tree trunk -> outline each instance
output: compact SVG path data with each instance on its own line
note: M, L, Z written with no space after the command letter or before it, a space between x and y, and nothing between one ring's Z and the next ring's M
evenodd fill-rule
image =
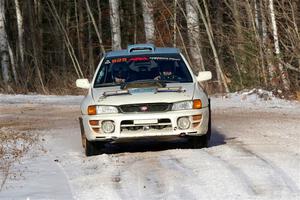
M204 62L203 60L201 47L200 42L200 35L199 20L198 15L197 8L199 5L197 0L185 0L186 12L186 16L188 32L188 37L190 49L190 53L192 58L193 63L195 64L194 69L205 71Z
M103 32L102 25L102 12L100 4L100 1L97 1L98 17L98 27L101 40L102 38L102 30ZM103 39L102 42L102 43L100 47L102 49L102 53L105 53L105 48L103 43Z
M121 49L121 38L120 23L119 6L119 0L109 0L110 14L111 29L112 43L112 50L116 50Z
M287 91L291 90L290 89L290 84L287 71L286 70L280 61L280 55L281 53L279 45L279 40L277 28L275 13L273 0L269 0L269 7L271 19L271 23L273 34L274 43L275 53L277 57L278 61L278 67L281 74L281 78L283 83L283 88Z
M17 72L16 67L15 57L13 51L9 42L8 43L8 47L9 53L11 64L12 71L13 73L13 77L16 85L17 85L18 87L19 83Z
M143 13L144 27L146 39L147 44L148 43L154 43L155 39L155 28L154 21L153 8L152 1L150 0L141 0L142 2Z
M84 22L85 24L84 20L83 7L84 3L83 1L85 0L78 0L78 32L79 38L78 36L79 53L80 51L79 55L80 65L85 65L86 57L86 53L84 49L85 49L84 40Z
M31 8L35 6L30 2L32 1L28 0L29 15L29 19L30 29L31 39L33 51L33 60L36 74L42 90L43 92L43 93L47 94L47 92L44 86L44 84L40 68L41 67L39 51L37 50L41 48L38 45L37 37L38 38L37 32L35 32L36 28L36 17L35 10Z
M261 5L259 0L254 0L254 14L255 12L254 19L255 24L253 28L255 29L256 37L258 43L259 49L260 58L260 62L262 73L264 84L266 86L268 85L266 69L264 55L263 49L264 49L263 45L262 36L262 20Z
M242 73L246 73L246 70L244 65L245 61L245 58L243 54L245 52L244 45L244 38L242 28L240 13L240 7L239 5L240 1L232 0L231 1L231 3L233 7L232 9L234 20L234 25L236 33L236 38L235 38L237 45L237 49L238 50L234 51L236 55L235 56L237 61L237 65Z
M4 82L6 86L8 86L9 78L9 59L8 44L7 35L5 27L5 9L4 0L0 0L0 54L2 73L2 77Z
M15 0L16 15L17 19L18 35L18 47L20 55L20 60L21 71L22 73L25 72L25 65L24 54L25 50L24 43L24 33L23 16L22 16L20 7L19 0Z
M174 0L174 7L173 14L174 12L173 23L173 47L176 47L177 35L177 0Z
M136 44L137 42L137 15L136 4L136 0L133 0L133 6L132 4L133 8L132 6L133 11L134 29L133 39L133 43Z
M97 25L94 17L92 13L89 5L88 0L85 0L87 9L91 20L93 24L96 34L97 35L100 47L102 53L105 53L105 50L103 45L102 38L100 33L101 29L100 28L100 32L98 27Z
M216 26L215 31L220 35L219 37L215 37L217 52L219 56L220 54L219 60L221 66L225 66L224 65L223 57L221 55L224 55L222 45L224 43L223 30L222 25L223 27L223 20L224 10L222 6L222 0L215 0L213 1L214 5L214 9L216 9L216 16L215 20L216 22ZM222 90L222 79L220 73L220 72L217 68L216 70L218 86L220 91ZM208 17L208 14L207 15Z
M74 68L79 79L84 77L79 63L77 58L73 47L68 34L58 14L54 4L52 1L47 1L48 6L51 13L56 23L63 34L65 43L71 60Z
M225 90L225 92L230 93L229 88L227 84L225 75L220 64L218 54L214 44L213 38L211 34L213 32L208 28L212 26L209 26L204 14L198 3L197 6L197 7L200 14L202 20L205 26L206 31L208 36L210 45L212 49L216 66L217 70L219 70L222 80Z
M272 52L269 46L270 46L270 39L268 38L267 27L266 20L267 22L267 17L264 11L264 5L263 1L265 0L261 0L259 4L260 11L261 17L261 27L262 47L265 53L265 57L268 68L269 77L271 86L273 87L277 87L278 81L275 80L276 78L277 69L273 63L272 60L273 60L272 57L273 57Z
M93 45L92 30L90 22L88 25L88 50L89 60L88 58L89 62L89 77L92 77L94 73L94 62L93 49ZM89 18L89 22L91 17L87 17Z

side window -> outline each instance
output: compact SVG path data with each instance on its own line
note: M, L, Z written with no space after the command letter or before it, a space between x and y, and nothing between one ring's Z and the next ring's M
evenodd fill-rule
M110 70L109 72L110 64L105 64L103 65L102 65L98 73L96 80L96 84L100 84L113 82L112 81L111 77L111 73Z
M104 83L106 71L107 68L106 65L102 65L98 73L97 79L96 80L97 84L99 84Z

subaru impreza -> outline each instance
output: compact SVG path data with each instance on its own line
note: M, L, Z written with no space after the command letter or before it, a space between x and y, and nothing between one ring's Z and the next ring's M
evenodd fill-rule
M128 46L128 48L123 50L109 52L104 55L97 68L94 76L91 82L87 79L80 79L76 80L76 86L80 88L89 89L81 104L81 115L79 119L81 131L82 144L85 150L85 155L90 156L101 151L106 143L122 141L129 141L136 139L144 139L148 137L159 139L166 137L184 137L188 139L190 145L195 148L206 147L210 139L211 133L211 125L210 104L209 100L200 83L211 79L212 75L210 71L203 71L198 73L198 75L194 75L191 67L179 49L175 48L158 48L151 44L138 44Z

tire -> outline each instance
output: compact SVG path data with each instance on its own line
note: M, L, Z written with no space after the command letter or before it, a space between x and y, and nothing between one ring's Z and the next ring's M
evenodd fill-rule
M82 117L79 117L79 122L81 133L81 139L82 147L85 148L86 143L85 139L86 141L85 131L84 133L84 128L83 124Z
M106 142L105 144L105 142L91 141L87 141L89 140L85 139L85 154L87 157L96 155L100 155L104 153L105 147Z
M205 139L202 140L206 140L204 142L204 147L208 147L209 146L209 142L211 137L211 130L212 132L211 125L211 109L210 98L209 101L209 114L208 129L206 135L203 136L206 136Z
M88 141L85 137L85 146L84 144L85 148L85 155L88 156L92 156L96 154L96 150L94 142Z
M208 125L208 129L206 134L202 136L193 136L189 138L189 142L192 147L192 148L196 149L201 148L207 148L209 146L209 142L211 137L211 115L210 98L209 101L209 116Z

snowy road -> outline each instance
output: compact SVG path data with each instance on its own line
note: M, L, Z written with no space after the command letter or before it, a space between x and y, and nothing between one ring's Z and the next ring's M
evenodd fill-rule
M0 193L0 199L149 199L300 199L300 103L274 102L266 103L256 99L243 102L232 99L224 99L216 98L212 100L213 108L213 136L210 148L198 149L189 149L184 140L159 142L151 141L137 142L130 144L108 145L106 154L86 158L80 145L80 134L77 119L79 113L78 102L79 98L66 97L64 102L60 98L46 99L48 103L42 105L43 97L28 98L10 98L6 96L0 96L0 128L9 127L18 130L29 130L39 134L44 151L34 149L18 163L14 164L12 172L21 172L19 176L8 179ZM56 101L59 105L53 106Z

